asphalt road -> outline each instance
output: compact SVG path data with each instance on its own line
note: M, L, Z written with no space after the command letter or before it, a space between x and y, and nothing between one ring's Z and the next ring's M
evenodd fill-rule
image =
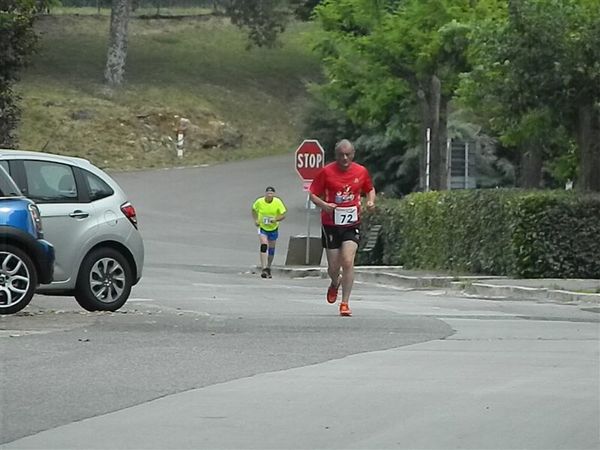
M206 265L247 266L258 263L258 241L251 213L251 207L255 199L263 195L266 186L274 186L288 209L288 218L281 224L277 262L284 264L290 235L306 235L309 225L311 236L320 236L318 212L313 210L308 224L306 205L307 194L302 191L302 182L293 168L294 158L290 156L278 157L226 164L203 168L192 168L113 174L117 180L127 192L138 213L142 231L145 239L148 266L179 264Z
M306 233L305 196L292 167L292 159L279 157L212 167L115 174L137 209L147 248L147 266L142 280L123 309L116 313L90 313L81 310L72 298L38 296L22 314L0 317L0 401L0 448L408 448L532 448L591 449L600 447L599 324L597 310L586 305L484 300L449 297L438 291L414 291L391 286L357 283L353 297L353 318L342 318L323 300L327 282L316 278L263 280L250 269L258 261L258 244L248 208L266 185L275 185L291 211L284 223L276 263L283 264L288 236Z

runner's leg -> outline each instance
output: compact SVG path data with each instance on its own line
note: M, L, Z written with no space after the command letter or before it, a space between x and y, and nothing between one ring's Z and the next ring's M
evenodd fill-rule
M352 289L354 280L354 259L359 245L355 242L350 240L342 242L339 254L339 259L342 270L342 296L341 303L348 303Z
M341 266L340 257L340 249L326 249L326 253L328 264L328 274L331 280L331 286L338 286L339 284L340 270Z
M267 267L266 269L268 278L272 278L271 270L271 266L274 258L275 252L276 240L268 240L268 256Z
M270 268L274 259L276 244L276 240L268 240L268 253L267 268Z
M322 233L321 239L322 241L322 245L326 252L328 267L328 274L331 280L331 286L337 288L340 281L340 256L339 241L338 243L334 232L331 228L327 229L323 224L321 229Z
M268 259L267 251L264 252L260 251L260 259L261 267L263 270L267 267ZM260 245L266 245L268 248L268 240L266 235L262 233L259 232L259 241Z

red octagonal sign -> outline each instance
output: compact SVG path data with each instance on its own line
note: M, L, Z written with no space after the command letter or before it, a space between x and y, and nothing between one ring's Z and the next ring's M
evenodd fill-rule
M295 168L300 177L306 182L308 181L312 181L316 175L324 165L324 151L323 149L317 140L304 140L295 153Z

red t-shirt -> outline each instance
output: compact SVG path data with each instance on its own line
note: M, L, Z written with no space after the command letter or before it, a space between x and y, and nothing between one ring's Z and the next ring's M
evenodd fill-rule
M336 162L333 162L328 164L317 174L310 187L310 192L322 198L329 203L334 203L338 205L337 211L333 213L321 212L321 216L323 225L355 226L360 220L360 197L362 193L366 194L373 189L372 181L366 168L358 163L352 163L346 171L341 170Z

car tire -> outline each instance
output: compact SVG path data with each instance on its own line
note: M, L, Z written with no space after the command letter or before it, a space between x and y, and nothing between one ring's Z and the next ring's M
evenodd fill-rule
M30 302L33 296L38 283L37 272L34 264L29 255L19 248L9 244L0 245L0 314L13 314L25 308Z
M132 285L132 272L128 261L119 251L112 248L99 248L92 251L84 258L79 271L75 292L75 297L80 306L89 311L115 311L122 307L129 297Z

